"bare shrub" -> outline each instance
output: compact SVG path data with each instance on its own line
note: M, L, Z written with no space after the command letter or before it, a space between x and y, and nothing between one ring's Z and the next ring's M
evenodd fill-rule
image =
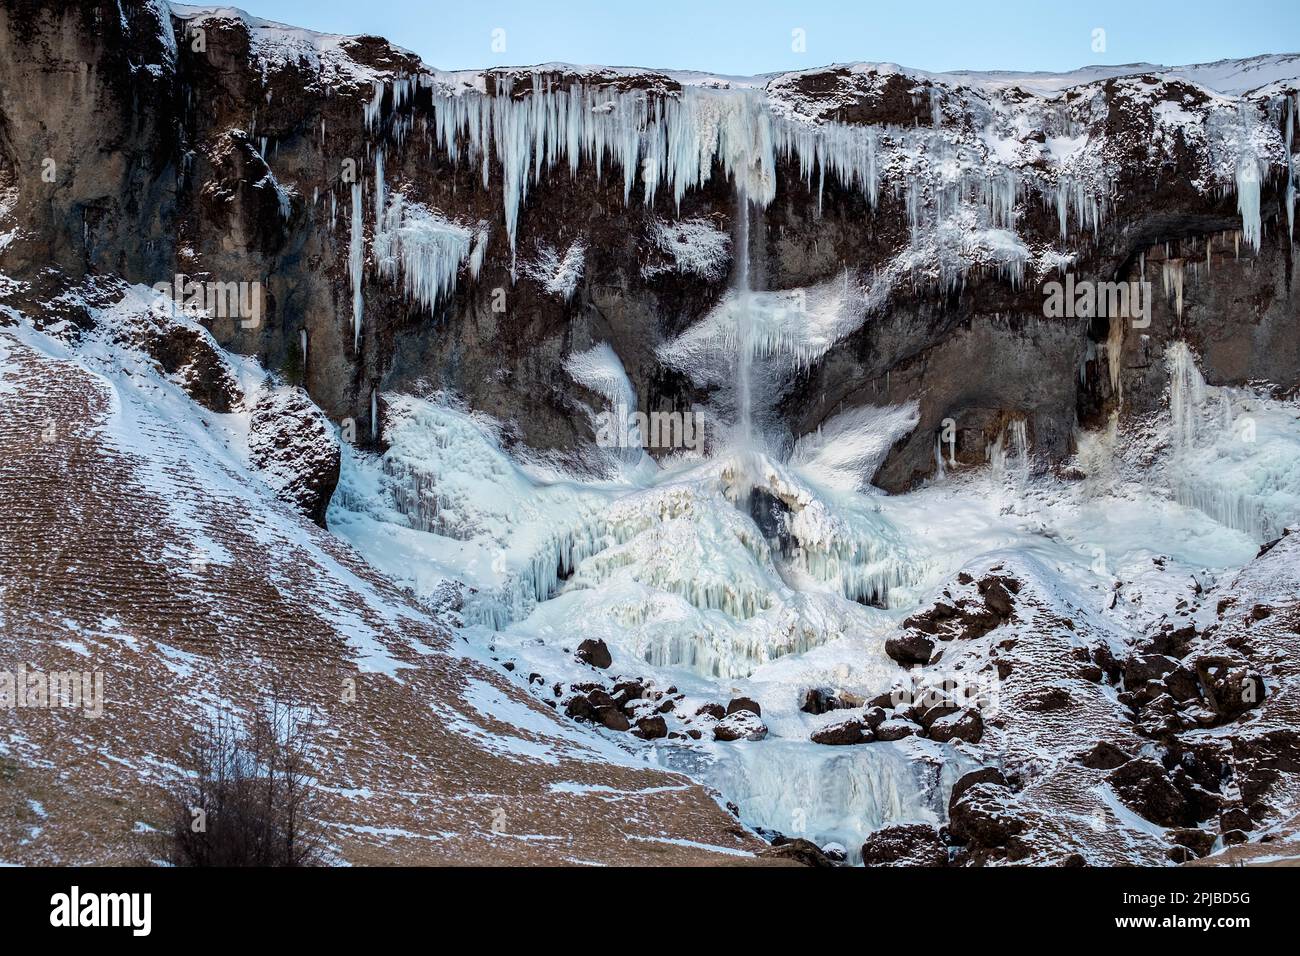
M316 725L299 708L276 697L241 729L229 715L221 714L201 727L190 742L186 762L194 771L172 795L172 862L178 866L304 866L324 864L324 846L317 817L318 799L307 755Z

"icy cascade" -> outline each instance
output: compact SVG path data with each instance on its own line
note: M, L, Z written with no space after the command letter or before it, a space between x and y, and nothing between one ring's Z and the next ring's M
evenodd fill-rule
M1163 262L1161 268L1162 289L1167 299L1173 297L1176 315L1181 319L1183 311L1185 275L1184 262L1180 259L1170 259Z
M845 845L853 862L860 862L860 847L869 833L891 823L906 821L945 822L950 789L968 766L959 755L935 768L890 746L803 747L793 740L773 740L763 747L778 750L777 755L754 748L738 748L704 770L704 779L744 809L742 818L746 823L809 839L820 844L833 840Z
M586 242L580 238L570 244L562 256L550 245L542 242L538 246L536 258L524 264L522 272L542 285L545 290L567 302L573 295L585 268Z
M1200 413L1206 402L1206 384L1188 344L1180 341L1170 345L1165 355L1170 381L1170 395L1171 437L1175 450L1186 452L1195 446L1200 428Z
M747 193L738 188L736 198L737 213L736 262L734 290L736 330L736 418L737 442L743 453L753 449L753 396L752 369L754 357L753 312L751 305L750 272L750 229L751 205Z
M1261 399L1247 390L1207 385L1186 342L1172 343L1165 356L1170 379L1170 430L1166 473L1174 498L1182 505L1199 510L1225 526L1244 532L1259 544L1278 537L1286 527L1300 520L1300 445L1294 408Z
M678 272L696 275L707 280L719 279L726 275L731 253L731 237L707 219L692 219L673 222L659 220L652 225L650 238L656 248L668 257L668 262L648 262L642 265L641 275L648 278L667 272Z
M1030 450L1027 423L1024 419L1011 420L985 452L995 481L1000 482L1009 476L1018 487L1023 487L1028 480L1031 468Z

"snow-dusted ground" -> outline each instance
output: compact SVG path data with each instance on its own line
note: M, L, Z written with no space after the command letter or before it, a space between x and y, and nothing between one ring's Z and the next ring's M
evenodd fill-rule
M461 581L463 636L515 667L513 674L541 699L557 697L553 688L603 677L573 657L578 642L602 638L613 652L612 673L686 694L671 715L683 729L699 704L745 695L759 702L770 735L761 741L639 740L626 734L595 730L663 765L686 771L719 789L750 825L858 848L865 834L889 821L942 821L951 783L973 760L968 747L916 738L851 747L810 743L809 733L844 716L842 712L814 716L798 709L805 690L822 686L866 699L888 690L907 675L882 649L903 618L966 568L979 572L997 562L1046 589L1050 604L1121 648L1189 596L1251 560L1263 539L1300 519L1300 414L1293 405L1206 386L1176 346L1170 354L1172 415L1159 416L1133 430L1083 436L1076 465L1087 477L1068 481L1035 471L1032 450L1008 454L984 469L957 472L909 494L889 497L864 484L883 453L881 434L913 425L907 409L878 410L801 444L788 462L731 453L625 467L615 480L582 483L507 456L496 439L493 423L441 397L387 396L389 451L381 458L349 454L329 524L384 572L428 597L445 596ZM767 540L743 503L749 483L786 503L793 547ZM944 666L959 668L960 648Z

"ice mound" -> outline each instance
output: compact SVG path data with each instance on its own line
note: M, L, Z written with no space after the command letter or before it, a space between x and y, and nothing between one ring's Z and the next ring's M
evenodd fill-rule
M1223 525L1247 533L1259 544L1279 537L1285 527L1300 521L1300 412L1294 405L1270 400L1246 388L1208 386L1187 343L1178 341L1170 346L1165 355L1170 377L1170 412L1166 474L1176 501L1201 511Z
M741 678L780 656L800 653L845 635L861 636L871 630L879 613L863 605L888 606L896 589L918 582L925 567L911 556L900 535L866 498L847 508L828 500L799 474L755 452L614 483L582 483L541 479L503 451L492 423L439 396L384 395L386 453L375 458L349 453L330 525L417 592L431 597L447 578L467 585L459 611L465 624L550 639L556 634L570 640L576 628L654 666L681 667L709 677Z

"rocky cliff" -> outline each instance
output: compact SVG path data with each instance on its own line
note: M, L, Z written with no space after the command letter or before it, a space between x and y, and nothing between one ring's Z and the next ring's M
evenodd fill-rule
M733 279L740 201L756 210L746 241L755 289L779 303L765 331L774 400L759 413L776 444L789 443L855 406L919 402L919 421L880 465L875 482L898 491L933 473L935 441L950 418L957 461L980 462L1010 420L1026 420L1030 445L1048 463L1072 451L1076 429L1099 426L1113 410L1146 411L1164 386L1153 360L1173 338L1192 342L1214 384L1263 380L1294 389L1300 364L1291 264L1295 185L1291 156L1300 56L1275 56L1173 69L1142 65L1096 68L1062 76L925 73L884 64L851 64L738 82L702 75L562 66L445 74L378 37L329 37L258 20L233 9L85 2L55 6L7 0L0 12L0 178L5 198L0 262L28 299L47 302L84 273L113 274L134 282L260 283L261 315L211 318L217 341L299 381L334 421L351 420L359 443L380 441L383 391L440 388L507 423L507 441L581 460L603 399L565 373L566 358L607 343L625 370L640 411L731 406L699 350L675 348L686 331L714 313ZM1149 325L1128 315L1049 314L1045 285L1068 274L1079 282L1151 282Z

